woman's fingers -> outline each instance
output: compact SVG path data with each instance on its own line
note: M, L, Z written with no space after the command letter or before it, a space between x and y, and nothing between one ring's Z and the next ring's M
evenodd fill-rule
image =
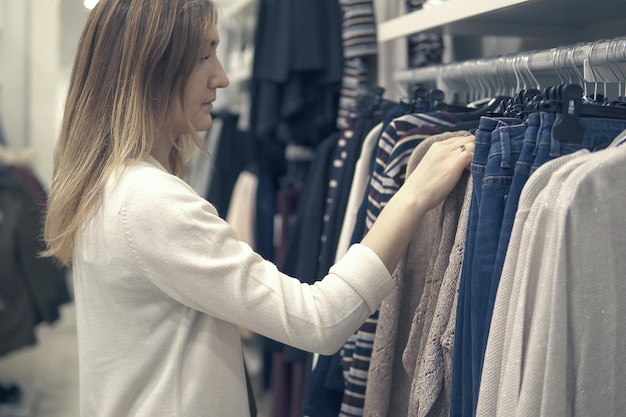
M408 179L409 185L418 195L428 209L433 208L443 201L454 187L458 181L463 171L471 164L475 148L474 136L463 136L452 138L433 144L422 160Z

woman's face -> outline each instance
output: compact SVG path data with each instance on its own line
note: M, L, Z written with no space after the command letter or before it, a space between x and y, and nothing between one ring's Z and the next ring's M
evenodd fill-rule
M219 42L219 36L215 28L210 37L210 43L203 52L196 67L191 74L183 88L185 100L181 100L180 89L176 87L170 110L170 126L175 136L187 133L185 114L187 115L193 128L197 131L206 131L212 123L211 111L213 102L216 98L217 89L227 87L229 81L217 56L216 49Z

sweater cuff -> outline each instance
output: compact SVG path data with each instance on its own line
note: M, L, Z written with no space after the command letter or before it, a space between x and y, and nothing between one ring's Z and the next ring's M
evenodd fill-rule
M335 265L330 268L329 273L338 276L350 285L367 303L372 314L378 309L381 302L386 296L390 294L393 288L393 281L386 267L373 250L361 244L353 244L346 253Z

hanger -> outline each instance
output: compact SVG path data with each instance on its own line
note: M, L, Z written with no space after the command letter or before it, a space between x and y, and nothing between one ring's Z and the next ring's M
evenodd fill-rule
M371 117L381 110L381 104L385 101L383 97L385 90L382 86L370 86L366 91L361 93L357 98L356 109L357 114L362 115L367 117Z
M583 138L583 130L580 121L580 117L599 118L609 118L613 119L626 120L626 107L609 106L597 104L583 103L583 91L582 87L576 84L566 84L560 86L555 90L559 95L557 100L552 99L544 100L543 105L543 110L549 111L553 111L559 114L552 129L552 134L554 139L571 143L581 143Z
M555 109L559 113L560 117L555 122L552 129L552 135L554 139L560 141L565 140L571 143L581 143L583 139L583 130L580 121L580 108L582 105L582 96L583 90L579 85L573 84L561 85L558 91L560 95L560 100L553 100L555 104L559 103Z

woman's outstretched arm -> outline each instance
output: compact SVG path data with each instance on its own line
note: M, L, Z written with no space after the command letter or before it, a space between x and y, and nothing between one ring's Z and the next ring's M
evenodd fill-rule
M386 205L361 243L374 251L379 257L391 273L405 252L418 222L425 213L439 204L447 197L457 183L464 169L468 167L472 160L474 151L474 136L465 136L452 138L433 144L424 157L402 186Z

